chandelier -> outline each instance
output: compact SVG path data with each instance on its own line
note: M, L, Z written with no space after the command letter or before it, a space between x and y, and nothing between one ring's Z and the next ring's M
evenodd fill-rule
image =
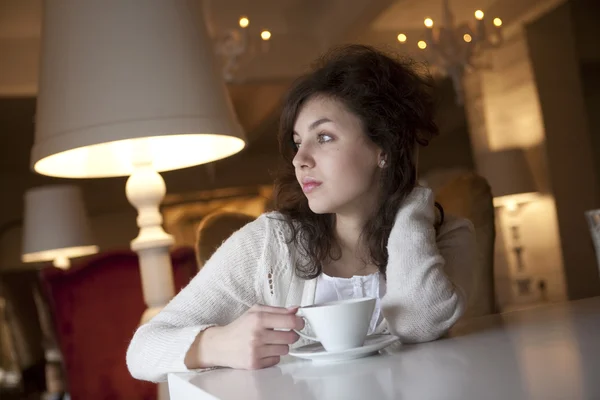
M270 31L265 29L260 30L258 34L250 32L250 19L246 16L241 16L238 22L239 28L227 30L216 35L215 39L215 51L221 57L223 66L223 76L226 82L231 82L235 80L240 67L258 54L265 53L269 50L269 44L272 35Z
M485 65L477 63L478 56L486 49L498 47L502 44L502 20L496 16L490 23L482 10L476 10L474 14L475 20L470 23L464 22L457 26L454 16L449 7L449 0L443 0L442 19L440 26L434 26L434 21L429 17L424 20L425 30L422 39L417 42L417 46L424 54L426 60L433 68L442 74L451 78L456 94L456 99L459 104L464 104L464 92L462 80L465 74L479 68L485 67ZM406 43L408 37L401 32L397 38L399 42Z

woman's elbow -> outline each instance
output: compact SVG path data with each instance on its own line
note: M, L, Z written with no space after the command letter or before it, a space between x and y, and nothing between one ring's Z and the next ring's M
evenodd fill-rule
M436 340L444 336L460 318L464 314L465 308L464 298L457 294L450 302L446 302L442 307L430 307L424 312L404 313L400 310L396 311L390 310L385 314L391 314L387 321L394 321L389 326L391 333L399 337L402 343L422 343Z
M437 340L446 334L450 328L442 325L432 326L426 326L414 326L406 328L399 327L398 329L392 329L392 333L399 337L402 343L411 344L424 343Z
M143 327L139 327L134 335L130 343L126 352L126 364L130 374L135 379L154 382L164 381L164 377L158 375L152 374L151 368L148 367L148 361L145 357L146 353L143 348L144 347L143 343L145 342L144 337Z
M148 380L148 378L144 372L143 368L139 366L143 364L140 358L138 352L132 350L131 344L127 351L126 356L126 364L130 374L134 379L143 380Z

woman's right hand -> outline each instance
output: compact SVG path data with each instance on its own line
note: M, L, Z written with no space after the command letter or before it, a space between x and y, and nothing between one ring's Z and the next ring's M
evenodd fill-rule
M304 326L304 320L296 315L298 307L289 308L255 305L233 322L225 326L217 326L209 328L199 334L186 357L186 364L190 369L197 368L204 368L217 366L241 369L259 369L268 367L278 364L281 356L289 353L289 345L297 341L300 336L290 329L301 330Z

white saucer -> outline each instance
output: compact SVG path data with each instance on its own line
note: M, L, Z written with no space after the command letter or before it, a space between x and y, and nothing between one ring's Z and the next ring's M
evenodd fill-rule
M327 352L320 343L314 343L290 350L289 355L305 359L309 359L315 361L329 361L327 362L350 360L365 357L376 353L382 349L399 340L398 336L377 334L367 337L363 346L346 350L333 352Z

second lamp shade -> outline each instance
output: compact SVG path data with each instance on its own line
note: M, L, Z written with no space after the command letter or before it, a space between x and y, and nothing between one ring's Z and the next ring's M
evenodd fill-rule
M55 261L55 266L66 268L69 264L69 259L86 255L97 253L98 249L93 240L81 193L78 187L70 185L52 185L34 188L27 191L25 195L25 209L23 229L23 239L22 262L32 262Z

